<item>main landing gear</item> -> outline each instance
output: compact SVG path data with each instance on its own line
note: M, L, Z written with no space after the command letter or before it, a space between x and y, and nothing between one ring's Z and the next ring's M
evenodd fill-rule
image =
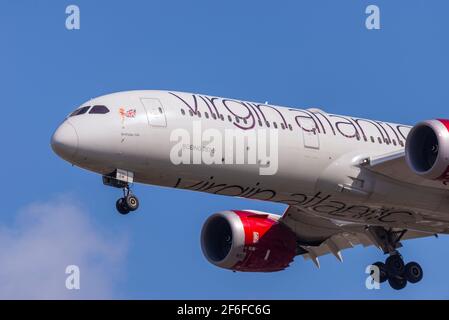
M130 191L129 186L127 186L123 189L124 195L124 196L116 201L116 208L119 213L123 215L125 215L129 213L129 212L136 211L139 207L139 201L137 197L133 194Z
M103 184L117 188L123 189L123 197L119 198L116 202L116 209L120 214L125 215L133 211L136 211L139 207L139 201L137 197L132 193L130 189L130 185L133 181L133 173L128 171L118 169L113 172L107 175L103 175Z
M381 227L369 227L368 230L378 245L385 253L390 255L385 261L385 263L381 262L375 262L373 265L378 267L379 271L377 280L381 283L388 281L389 284L393 289L398 290L405 288L408 282L412 283L416 283L422 280L423 276L423 271L420 265L416 262L410 262L406 264L397 249L402 247L400 240L407 230L397 231L387 230Z
M416 262L410 262L405 264L401 255L397 251L397 253L391 255L386 259L385 263L381 262L376 262L373 264L379 268L379 282L382 283L387 281L392 288L396 290L400 290L406 287L407 282L416 283L422 280L423 276L423 271L420 265Z

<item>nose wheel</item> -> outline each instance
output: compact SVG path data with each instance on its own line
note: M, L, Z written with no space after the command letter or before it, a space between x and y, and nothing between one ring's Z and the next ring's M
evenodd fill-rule
M133 172L128 171L120 169L117 169L112 172L102 177L103 183L105 185L124 190L123 191L123 197L119 198L116 202L116 209L120 214L125 215L133 211L136 211L139 207L139 201L137 197L131 192L130 187L130 183L132 183L134 175Z
M123 215L125 215L133 211L136 211L139 207L139 201L137 197L133 194L130 191L129 187L128 186L124 188L124 195L123 197L118 199L116 203L116 208L119 213Z

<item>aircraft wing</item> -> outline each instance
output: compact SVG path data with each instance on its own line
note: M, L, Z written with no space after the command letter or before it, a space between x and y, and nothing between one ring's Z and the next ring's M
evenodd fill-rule
M381 249L381 244L378 243L372 233L367 226L361 224L344 222L336 220L330 220L315 216L294 206L289 206L280 220L295 232L300 248L298 255L302 255L305 260L311 259L317 267L320 267L318 257L331 253L339 260L343 260L341 250L352 248L357 245L361 245L365 247L373 245ZM432 236L436 234L408 230L402 235L401 240L411 239Z
M387 176L396 180L407 183L434 188L443 189L447 190L449 188L440 181L426 179L414 173L407 164L405 158L405 150L400 150L394 152L365 158L361 165L366 168L381 175Z

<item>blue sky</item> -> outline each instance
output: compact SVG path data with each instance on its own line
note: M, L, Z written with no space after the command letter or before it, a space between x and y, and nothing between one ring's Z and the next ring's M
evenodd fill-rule
M190 299L199 298L330 299L449 298L449 281L446 276L449 259L449 239L444 237L410 241L401 251L408 261L418 260L424 268L424 281L398 292L385 286L373 292L365 288L365 266L385 257L375 248L357 248L343 252L344 263L340 263L332 256L321 258L321 270L299 256L287 271L270 274L234 273L214 267L203 258L199 242L201 225L210 214L225 209L255 209L281 214L284 209L281 205L140 185L134 187L142 202L139 213L122 217L113 208L120 191L103 186L99 176L70 166L52 153L49 142L52 132L70 111L89 98L116 91L135 89L166 89L195 92L296 107L319 107L329 112L410 124L425 119L448 116L449 30L447 23L448 1L259 1L99 1L2 1L0 5L0 65L2 156L0 160L4 192L0 215L0 263L0 274L0 297L113 298L165 298ZM69 264L79 264L81 271L81 291L65 290L65 268ZM81 11L81 30L69 31L65 28L65 8L70 4L77 4ZM379 5L381 12L381 30L365 29L365 8L370 4Z

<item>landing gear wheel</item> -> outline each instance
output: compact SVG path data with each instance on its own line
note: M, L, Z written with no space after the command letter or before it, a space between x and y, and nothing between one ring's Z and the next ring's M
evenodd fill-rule
M418 263L414 262L410 262L405 265L405 267L404 276L408 282L412 283L416 283L422 280L423 276L423 271L421 267Z
M130 210L128 207L124 198L119 198L116 203L116 208L119 213L123 215L129 214Z
M383 283L388 280L388 275L386 265L382 262L378 261L379 262L375 262L373 265L378 267L379 269L379 283Z
M398 276L402 276L404 272L405 267L404 262L402 258L399 254L393 254L387 258L385 263L387 271L388 274L392 277Z
M388 278L388 281L391 287L396 290L400 290L406 287L407 283L407 280L403 277L397 276L393 276Z
M129 211L134 211L138 209L139 207L139 201L137 197L134 195L131 194L127 195L125 199L126 205L128 207Z

